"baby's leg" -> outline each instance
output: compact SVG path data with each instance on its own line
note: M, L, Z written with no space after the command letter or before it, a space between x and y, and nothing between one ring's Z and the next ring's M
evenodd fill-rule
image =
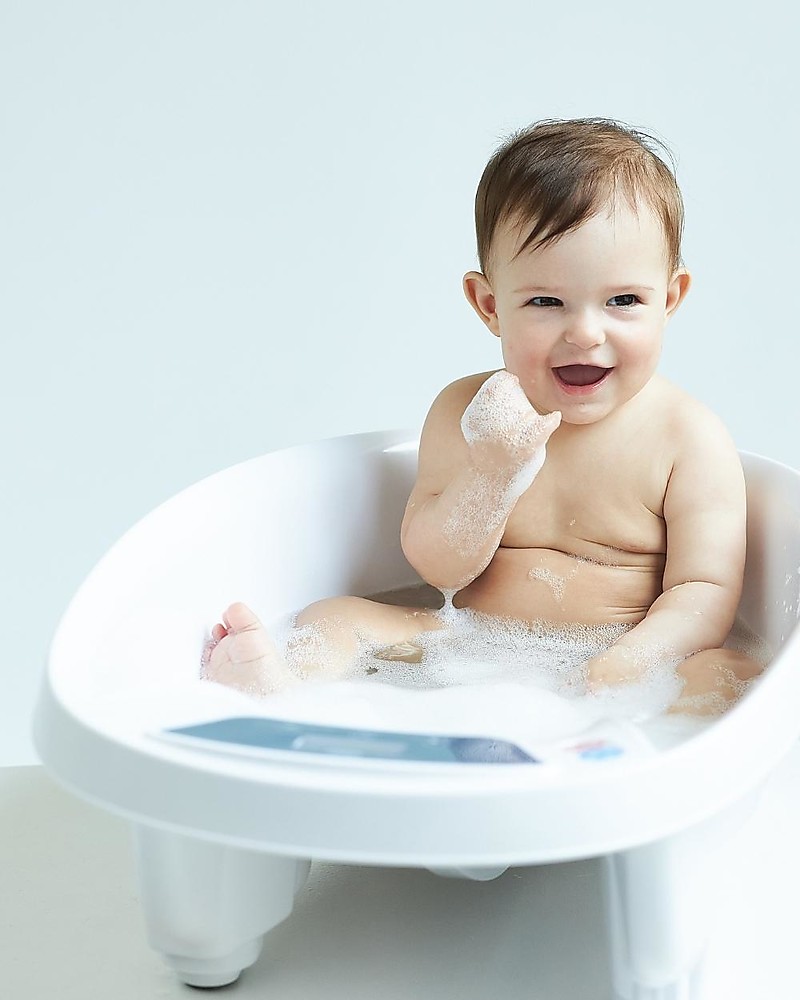
M223 617L224 623L213 626L211 642L204 658L203 676L257 696L263 696L283 689L303 679L332 679L343 676L351 669L362 643L379 646L394 646L408 642L422 632L441 627L438 617L431 610L386 605L356 597L338 597L317 602L298 614L287 644L286 659L282 657L259 621L250 609L239 603L228 608Z
M302 677L334 678L346 674L351 668L363 645L375 647L402 647L423 632L442 627L440 620L433 610L410 607L389 605L358 597L337 597L316 602L297 615L294 629L287 644L287 658L293 669ZM402 658L401 648L395 658ZM387 658L392 656L391 651L387 651Z
M677 671L684 683L681 695L669 712L696 715L717 715L723 712L739 699L746 689L748 683L764 671L763 665L742 653L725 648L700 651L689 657L678 666Z

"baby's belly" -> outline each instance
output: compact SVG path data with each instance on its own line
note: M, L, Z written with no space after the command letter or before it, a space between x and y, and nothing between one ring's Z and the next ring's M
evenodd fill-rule
M485 572L455 596L455 607L466 607L489 614L512 617L522 620L593 625L607 623L637 624L642 619L661 592L664 566L664 555L618 552L619 560L613 564L599 563L550 549L500 547Z

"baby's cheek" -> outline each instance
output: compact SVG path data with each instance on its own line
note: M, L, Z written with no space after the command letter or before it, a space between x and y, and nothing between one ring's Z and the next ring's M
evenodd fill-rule
M629 340L624 360L629 371L635 371L643 381L647 381L652 375L657 367L661 352L661 336L657 331L647 330L642 330L640 337Z
M514 374L518 374L517 370L518 366L520 352L515 347L513 342L503 338L501 343L504 362L506 369Z
M510 359L506 364L506 369L519 378L519 386L530 404L536 409L543 413L540 398L542 391L546 389L544 376L541 370L537 370L536 366L528 360Z
M529 338L510 338L503 341L503 355L506 369L516 375L524 383L530 383L534 380L541 377L542 371L547 370L547 358L537 344Z

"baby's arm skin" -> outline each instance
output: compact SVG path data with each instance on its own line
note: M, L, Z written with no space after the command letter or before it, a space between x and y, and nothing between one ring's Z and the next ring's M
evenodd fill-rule
M460 590L477 578L489 564L501 541L505 525L521 494L530 486L544 461L546 441L560 423L560 414L539 415L529 403L515 376L502 369L481 383L482 376L471 376L446 387L433 403L422 432L417 481L409 499L401 530L401 543L407 559L425 581L443 590Z
M645 664L656 659L680 660L698 651L721 648L731 629L741 595L746 545L746 505L743 473L736 449L720 420L699 406L676 416L673 428L676 455L665 493L663 513L667 531L667 553L661 594L653 603L644 619L601 655L587 662L590 688L638 677Z

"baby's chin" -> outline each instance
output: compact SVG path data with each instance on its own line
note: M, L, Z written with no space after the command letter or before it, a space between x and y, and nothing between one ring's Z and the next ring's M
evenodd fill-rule
M595 400L577 401L571 400L555 401L543 397L536 400L528 397L535 409L542 415L556 411L561 412L561 425L584 426L600 422L619 407L615 405L610 405L605 401Z
M587 426L592 424L599 423L613 411L607 410L599 413L593 408L595 412L569 413L562 411L562 415L561 426Z

